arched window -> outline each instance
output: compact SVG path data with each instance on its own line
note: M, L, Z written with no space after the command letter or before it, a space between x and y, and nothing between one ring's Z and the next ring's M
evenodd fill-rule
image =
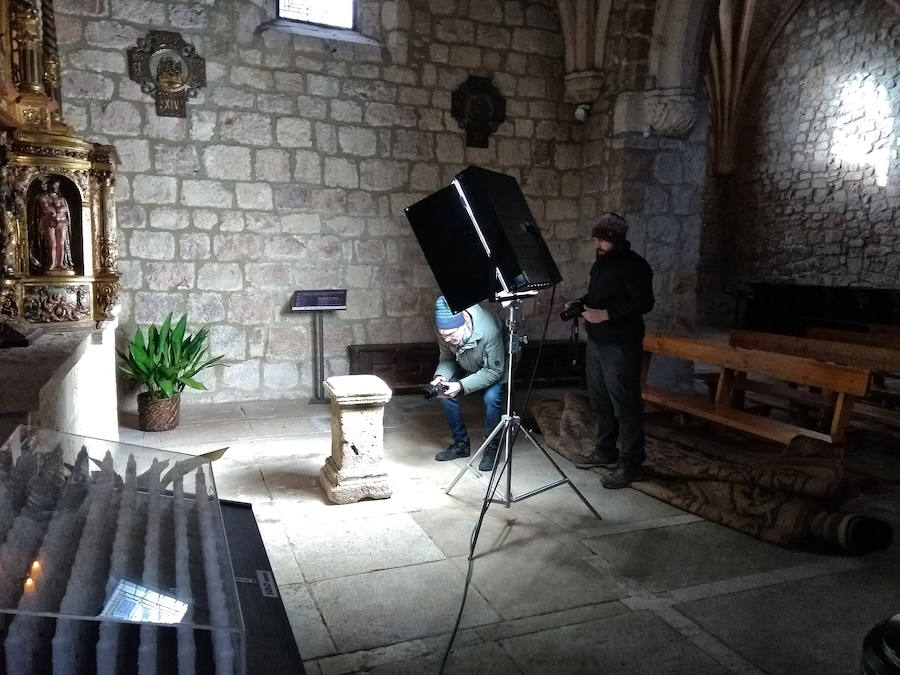
M354 0L278 0L277 14L278 18L299 21L307 23L349 29L354 29L355 4Z

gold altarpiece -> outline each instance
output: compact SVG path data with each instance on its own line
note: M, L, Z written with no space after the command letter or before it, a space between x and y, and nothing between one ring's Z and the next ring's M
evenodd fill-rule
M62 117L60 103L59 66L53 0L0 0L0 213L0 313L8 320L38 323L89 321L98 322L109 317L118 297L119 284L114 193L115 148L78 139Z

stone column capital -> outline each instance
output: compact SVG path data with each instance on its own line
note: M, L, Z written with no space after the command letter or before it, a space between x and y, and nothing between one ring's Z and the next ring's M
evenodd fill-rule
M564 95L566 101L574 104L589 103L597 99L605 87L605 79L602 72L594 70L583 70L566 74L564 80Z
M677 88L670 89L659 89L648 92L646 96L646 108L647 120L652 130L663 137L681 138L687 136L696 121L697 115L697 102L695 93L689 90Z

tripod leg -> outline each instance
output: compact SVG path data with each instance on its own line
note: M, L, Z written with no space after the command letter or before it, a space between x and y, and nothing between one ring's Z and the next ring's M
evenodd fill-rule
M509 423L509 415L504 415L501 420L488 436L476 452L463 467L447 488L444 494L449 494L455 485L464 474L473 467L474 463L481 457L490 443L498 434L503 434ZM503 436L501 435L500 440L503 441Z
M603 519L600 515L588 501L577 487L575 486L541 443L537 441L529 430L520 426L520 428L528 440L543 453L564 480L563 482L569 485L569 486L581 500L592 514L598 519ZM522 497L523 499L535 493L534 491Z

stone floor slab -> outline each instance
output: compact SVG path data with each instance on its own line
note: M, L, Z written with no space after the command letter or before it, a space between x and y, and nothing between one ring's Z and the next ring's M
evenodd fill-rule
M617 599L620 595L620 587L613 576L591 565L589 552L575 538L539 527L525 528L514 525L502 540L479 542L474 563L473 584L503 618L510 619L564 610ZM467 565L467 557L457 557L452 561L463 570Z
M619 573L636 581L649 591L657 592L734 577L769 571L807 562L813 555L786 549L758 540L716 524L704 522L584 539L585 545L609 562Z
M335 522L323 522L313 518L282 523L291 542L305 579L312 581L359 574L377 570L404 566L444 559L444 555L409 514L389 514L373 517Z
M336 653L335 645L309 591L308 586L304 584L279 584L279 588L302 660L306 660L318 658Z
M500 645L495 643L465 646L452 650L443 672L447 675L520 675L521 671L512 658ZM444 654L431 654L419 658L385 664L366 671L374 675L421 675L425 673L438 673Z
M449 632L455 621L464 581L464 573L445 560L320 581L310 584L311 591L339 651L344 653ZM476 589L470 589L461 623L463 627L495 622L499 618Z
M541 632L536 634L504 640L500 643L525 674L570 673L645 673L648 675L691 673L715 674L729 672L653 615L645 611L614 616L604 619Z
M875 564L861 569L710 598L675 606L683 613L765 672L772 673L859 673L863 637L874 625L900 611L900 578L894 565Z

